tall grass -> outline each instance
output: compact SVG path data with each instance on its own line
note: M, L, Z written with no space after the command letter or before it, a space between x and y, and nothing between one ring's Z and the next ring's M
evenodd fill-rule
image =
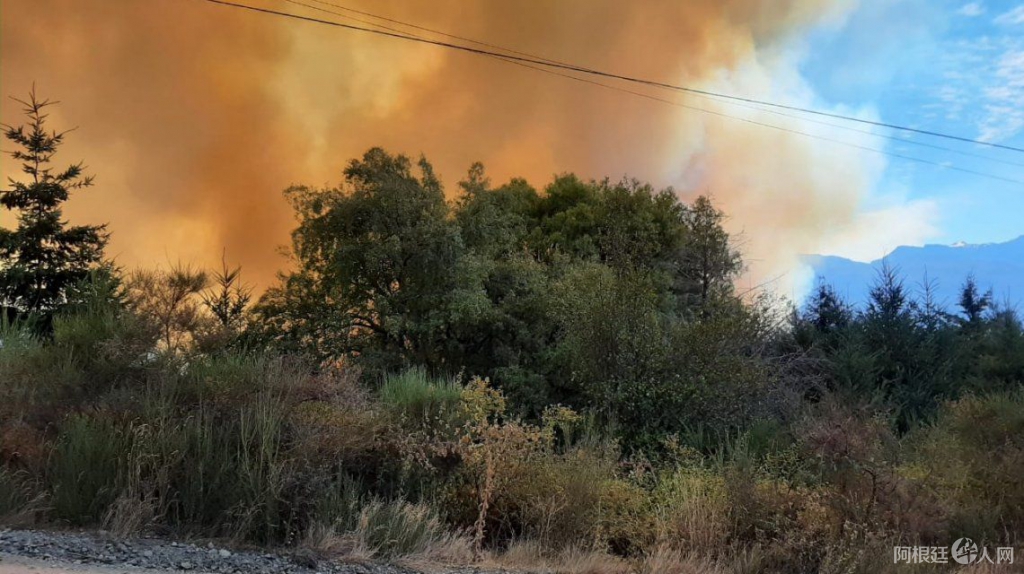
M239 494L239 505L236 510L240 518L238 534L243 538L253 538L266 541L274 540L280 535L288 536L284 494L288 463L283 454L283 438L284 416L280 399L269 393L262 393L253 404L242 409L239 422L239 442L234 466L237 477L236 487Z
M442 522L437 512L424 504L412 504L402 501L395 501L388 503L374 501L363 507L357 528L354 533L361 545L375 557L386 558L423 555L452 541L452 537Z
M68 419L63 425L52 456L48 479L52 490L51 503L55 517L75 524L89 524L98 522L117 497L120 462L128 450L127 437L113 422L106 419L77 415Z
M379 391L379 399L389 410L403 418L407 422L416 425L429 425L449 419L454 416L461 396L462 388L457 378L435 378L430 376L424 368L413 368L386 377Z
M31 510L30 506L34 499L32 486L29 481L29 477L23 473L19 473L0 467L0 524L9 521L17 521L17 518L25 512Z

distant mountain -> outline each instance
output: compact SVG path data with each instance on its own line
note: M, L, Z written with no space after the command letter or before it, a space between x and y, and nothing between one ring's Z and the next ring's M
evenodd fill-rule
M813 269L814 274L834 286L850 303L861 306L866 302L869 290L884 263L897 270L904 279L906 285L916 293L920 293L925 277L936 286L937 300L951 309L956 306L960 288L968 275L973 274L980 288L984 290L991 288L996 301L1009 303L1024 312L1024 235L1004 243L971 245L960 242L953 245L926 245L922 247L901 246L884 258L867 263L858 262L840 257L815 255L804 256L803 261Z

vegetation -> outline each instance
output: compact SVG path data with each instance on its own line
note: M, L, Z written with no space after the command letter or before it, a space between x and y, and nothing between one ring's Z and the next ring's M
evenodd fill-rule
M721 226L723 216L706 197L684 205L674 192L635 182L588 182L563 174L540 193L520 179L494 188L479 165L472 166L455 201L447 200L430 165L374 149L348 166L342 188L287 190L298 217L290 272L252 304L235 268L212 273L181 266L165 271L121 272L97 259L41 308L13 290L2 295L20 318L0 322L0 514L8 523L98 525L123 534L149 530L309 547L328 555L419 559L577 572L882 572L891 567L892 545L946 545L963 535L990 545L1018 545L1024 525L1019 477L1024 475L1024 330L1014 310L999 308L968 278L956 313L907 287L895 269L881 273L866 309L854 309L823 283L787 322L784 304L736 295L731 285L742 263ZM44 310L52 320L41 330L29 317ZM53 189L14 186L29 198ZM85 264L71 255L53 266ZM29 265L16 257L4 269Z
M11 187L0 192L0 205L7 209L16 211L18 224L14 230L0 228L0 296L5 310L15 309L23 313L46 313L73 300L72 289L102 260L106 237L103 226L69 226L62 219L61 205L68 199L71 191L90 186L93 178L83 175L83 164L75 164L55 173L49 165L58 148L63 142L66 132L49 132L45 129L46 109L53 102L37 99L34 90L27 101L18 100L29 120L26 126L13 127L4 125L4 137L18 147L10 153L14 160L21 162L22 172L29 177L27 182L11 181Z

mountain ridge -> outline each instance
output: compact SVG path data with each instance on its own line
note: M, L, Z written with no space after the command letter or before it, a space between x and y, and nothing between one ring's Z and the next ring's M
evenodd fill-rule
M801 256L803 263L811 268L816 280L831 284L849 303L860 306L866 303L869 291L883 266L887 265L896 270L914 294L921 294L925 280L933 286L936 299L946 307L954 307L961 287L968 276L973 276L981 289L992 290L996 302L1018 307L1024 306L1024 234L1008 241L999 243L967 244L960 242L952 245L928 244L921 246L899 246L887 255L869 262L860 262L839 256L810 254Z

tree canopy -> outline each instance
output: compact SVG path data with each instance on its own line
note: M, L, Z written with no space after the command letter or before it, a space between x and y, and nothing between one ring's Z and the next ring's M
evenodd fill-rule
M556 177L541 193L520 178L493 186L481 164L474 164L459 185L462 193L449 202L427 159L416 161L375 148L346 167L342 187L322 189L295 187L286 192L299 218L290 249L296 267L262 298L257 310L275 341L329 360L356 360L372 375L415 365L440 373L464 370L493 378L525 411L537 411L552 401L576 403L605 400L596 387L638 375L635 369L655 369L643 376L660 380L675 324L693 319L699 309L734 297L730 286L741 265L721 226L722 214L704 197L686 206L672 189L659 190L638 181L586 181L569 174ZM616 352L637 345L630 358Z

